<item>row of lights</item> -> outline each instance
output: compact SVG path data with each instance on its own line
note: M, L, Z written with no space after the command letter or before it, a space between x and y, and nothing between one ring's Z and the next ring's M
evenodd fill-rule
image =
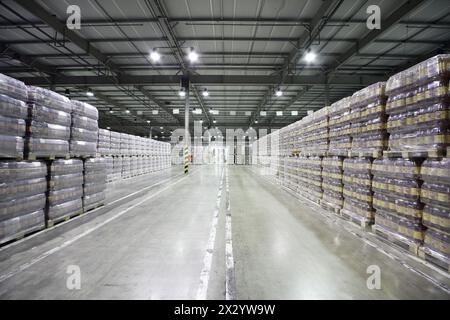
M180 88L179 92L178 93L180 97L184 97L186 96L186 92L185 88ZM209 92L208 92L207 88L204 88L202 92L203 97L207 97L209 96Z
M189 52L187 55L187 59L192 63L196 62L198 60L199 56L195 49L191 47ZM150 55L150 59L154 62L159 62L161 58L161 56L157 49L155 48L151 51Z

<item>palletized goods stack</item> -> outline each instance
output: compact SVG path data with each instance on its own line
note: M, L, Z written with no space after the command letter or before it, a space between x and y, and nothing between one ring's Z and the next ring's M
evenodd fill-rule
M130 178L132 173L132 161L130 156L124 156L122 159L122 179Z
M28 159L44 158L69 157L69 141L71 133L71 119L72 105L68 98L49 90L37 87L28 86L28 103L30 107L30 114L28 126L28 135L26 145L26 152Z
M99 129L98 132L98 137L97 152L98 154L103 156L112 154L111 151L111 131L103 129Z
M368 157L377 158L382 156L382 152L386 149L388 136L386 129L386 123L387 117L385 112L385 108L387 97L385 94L385 82L378 82L354 93L351 98L350 106L351 132L352 143L351 148L351 156Z
M116 180L116 176L114 174L114 160L112 156L107 156L103 157L105 160L106 178L106 182L108 183L112 182Z
M421 188L421 200L425 205L422 220L424 226L427 227L424 237L424 246L420 248L419 255L423 258L429 261L437 264L448 271L450 264L450 157L441 159L427 160L421 165L421 177L424 182Z
M44 162L34 161L5 161L0 161L0 243L4 243L21 237L32 232L45 228L45 217L44 210L46 203L46 198L47 182L46 178L47 172L47 167Z
M95 157L97 152L98 130L98 110L93 106L84 102L72 100L72 122L70 144L70 153L71 157Z
M117 132L111 131L110 134L110 154L114 156L120 156L121 154L121 134Z
M121 155L130 155L131 153L131 146L130 135L124 133L120 133L120 151Z
M83 195L83 207L84 211L90 210L104 204L105 197L106 181L106 171L105 167L106 163L106 158L91 158L84 160L84 172Z
M346 158L343 162L343 176L344 190L343 188L344 202L343 208L341 211L341 215L350 220L364 227L366 227L374 221L374 210L372 204L373 195L372 192L372 174L371 176L372 160L369 158Z
M322 184L323 194L321 204L329 209L334 211L342 209L343 205L343 158L336 156L334 157L324 157L322 160Z
M122 176L123 162L123 158L120 156L116 156L114 157L113 158L113 181L121 180Z
M304 118L299 123L303 125L303 127L297 127L297 131L302 132L300 148L300 153L307 155L313 155L324 156L327 152L329 147L328 142L329 142L328 123L329 107L325 107Z
M83 188L83 162L79 159L70 159L66 160L62 159L52 160L49 166L48 185L48 201L46 211L47 226L52 226L56 223L70 218L83 212L82 202Z
M298 167L297 171L299 172L298 183L298 193L302 196L310 200L319 203L322 197L322 158L317 156L306 157L302 156L299 158Z
M389 78L386 84L386 93L389 97L386 106L386 111L389 116L387 126L389 134L389 151L384 153L390 157L437 157L445 155L446 149L450 142L449 97L448 90L450 70L450 55L437 55Z
M350 107L351 97L346 97L330 105L329 113L329 119L328 123L329 131L328 135L329 137L329 144L328 155L333 156L347 156L349 151L351 147L351 120Z
M286 157L284 161L284 165L283 176L284 178L282 182L282 185L296 193L297 193L298 189L299 182L300 176L299 178L298 166L300 162L305 158L303 157L299 157L295 156L293 157ZM306 177L307 173L305 173Z
M28 117L28 108L25 102L27 101L27 88L24 83L4 75L0 73L0 158L13 158L22 159L24 156L24 138L26 134L26 120Z
M406 247L416 254L418 246L423 240L424 234L424 227L422 224L422 217L423 205L420 201L420 169L419 164L415 161L407 159L393 159L386 158L374 160L372 171L374 176L372 186L374 193L374 198L373 203L376 210L374 230L379 234L384 235L392 241L399 241L408 246Z

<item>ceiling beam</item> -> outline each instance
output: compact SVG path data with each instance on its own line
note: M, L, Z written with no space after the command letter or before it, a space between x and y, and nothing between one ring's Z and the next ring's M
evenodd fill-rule
M75 86L79 85L92 86L107 86L116 84L123 85L134 85L138 86L153 85L171 85L180 83L180 76L172 75L157 75L153 76L141 75L127 75L123 74L118 80L111 76L81 76L59 75L54 77L53 82L55 86ZM271 76L259 75L191 75L190 78L193 83L201 85L254 85L258 86L265 85L275 85L279 83L280 77L276 75ZM385 80L387 77L377 76L342 75L334 77L328 84L338 86L366 86L375 82ZM285 85L323 85L325 81L325 75L317 75L315 76L287 76L284 82ZM48 82L46 77L20 77L21 80L30 85L39 85L46 86Z
M404 17L413 12L420 6L424 4L424 1L420 0L408 0L392 13L385 19L381 21L381 29L375 29L370 31L360 40L356 43L349 49L337 58L335 62L330 65L327 71L328 73L336 71L338 68L344 64L351 58L374 41L380 36L384 33L388 31L391 27L398 24Z
M33 70L50 75L54 75L57 71L56 67L47 65L42 63L38 61L38 57L32 57L18 52L14 50L7 45L3 44L0 44L0 58L5 57L9 59L16 60L27 66Z

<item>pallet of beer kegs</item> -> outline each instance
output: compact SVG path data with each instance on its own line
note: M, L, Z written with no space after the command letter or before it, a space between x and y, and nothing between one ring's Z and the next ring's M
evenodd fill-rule
M328 132L329 139L329 146L327 154L330 156L347 156L349 151L351 147L351 120L350 107L351 97L346 97L332 104L329 109L329 134Z
M449 97L448 90L450 71L450 55L437 55L389 78L386 84L386 93L388 97L386 108L386 112L389 116L387 126L389 134L389 149L384 153L388 157L421 158L438 158L444 156L450 142L449 113Z
M343 206L343 169L343 157L333 156L335 157L324 157L322 160L322 186L323 192L322 199L320 203L323 208L334 213L339 214Z
M352 222L364 229L368 228L373 223L374 217L374 210L372 204L373 197L372 188L372 178L371 169L373 160L370 158L345 158L343 162L343 182L344 186L343 191L344 201L343 208L340 212L343 218Z
M374 193L375 223L373 227L373 231L390 242L395 244L412 253L417 255L419 246L423 243L425 229L422 223L423 204L420 200L420 162L414 160L399 158L396 159L388 158L374 160L372 171L374 176L372 186Z
M419 248L419 256L425 260L434 264L442 268L450 273L450 157L439 159L429 159L424 162L421 167L421 178L424 181L421 188L421 200L425 205L423 212L423 224L426 228L424 238L424 245Z

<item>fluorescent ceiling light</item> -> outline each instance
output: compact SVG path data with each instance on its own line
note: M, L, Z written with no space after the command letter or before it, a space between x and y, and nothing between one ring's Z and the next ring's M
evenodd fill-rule
M262 116L266 116L267 114L267 112L265 111L261 111L260 114Z
M179 114L179 109L173 109L173 114Z
M276 116L282 116L283 115L283 111L276 111Z
M152 114L154 115L158 115L159 111L157 110L152 110Z
M294 116L298 116L298 111L294 110L292 112L291 110L291 115Z

